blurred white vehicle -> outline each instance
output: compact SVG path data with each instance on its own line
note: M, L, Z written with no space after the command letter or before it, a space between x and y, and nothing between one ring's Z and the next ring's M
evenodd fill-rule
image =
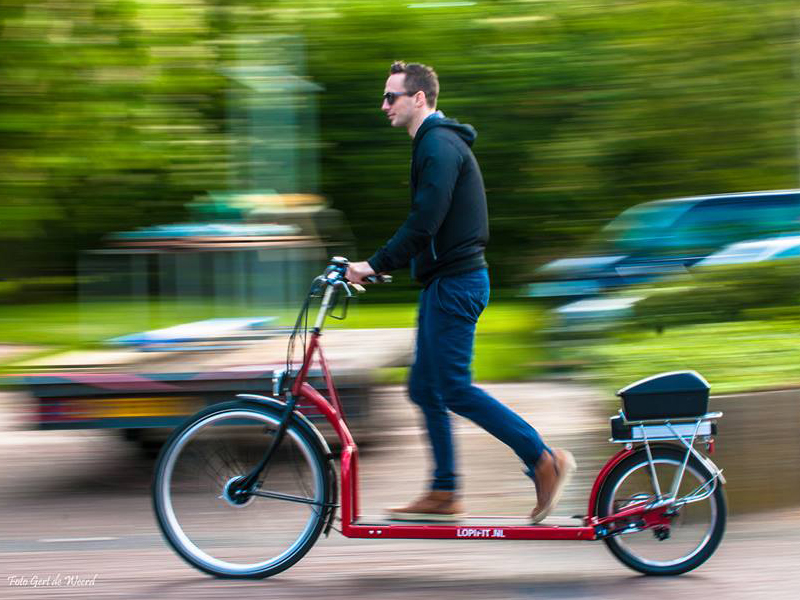
M763 239L743 241L731 244L700 261L694 266L703 267L768 261L772 260L796 257L800 256L800 235L789 235Z

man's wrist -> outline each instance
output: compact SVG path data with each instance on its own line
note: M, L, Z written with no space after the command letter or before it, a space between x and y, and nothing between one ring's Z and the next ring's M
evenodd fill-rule
M375 255L374 255L365 261L376 274L380 272L381 272L380 266L377 260Z

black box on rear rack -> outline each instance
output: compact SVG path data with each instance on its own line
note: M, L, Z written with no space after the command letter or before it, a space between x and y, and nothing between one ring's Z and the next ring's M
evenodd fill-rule
M680 371L659 374L637 381L618 391L617 395L622 398L623 412L627 421L663 420L673 418L683 418L700 417L708 412L709 385L703 377L694 371Z

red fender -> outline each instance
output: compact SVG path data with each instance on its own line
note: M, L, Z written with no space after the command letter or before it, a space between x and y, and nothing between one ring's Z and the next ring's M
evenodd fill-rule
M600 491L605 480L612 470L622 461L636 451L631 447L625 447L616 454L610 458L598 474L593 485L590 496L587 514L587 521L596 518L596 505Z

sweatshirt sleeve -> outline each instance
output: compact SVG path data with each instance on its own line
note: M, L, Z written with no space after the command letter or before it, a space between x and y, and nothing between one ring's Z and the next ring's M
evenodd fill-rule
M368 259L370 266L377 272L387 272L406 267L411 259L422 251L439 229L451 205L453 192L460 171L462 158L460 154L449 140L429 134L418 149L420 168L416 190L412 202L412 208L407 218L387 243Z

